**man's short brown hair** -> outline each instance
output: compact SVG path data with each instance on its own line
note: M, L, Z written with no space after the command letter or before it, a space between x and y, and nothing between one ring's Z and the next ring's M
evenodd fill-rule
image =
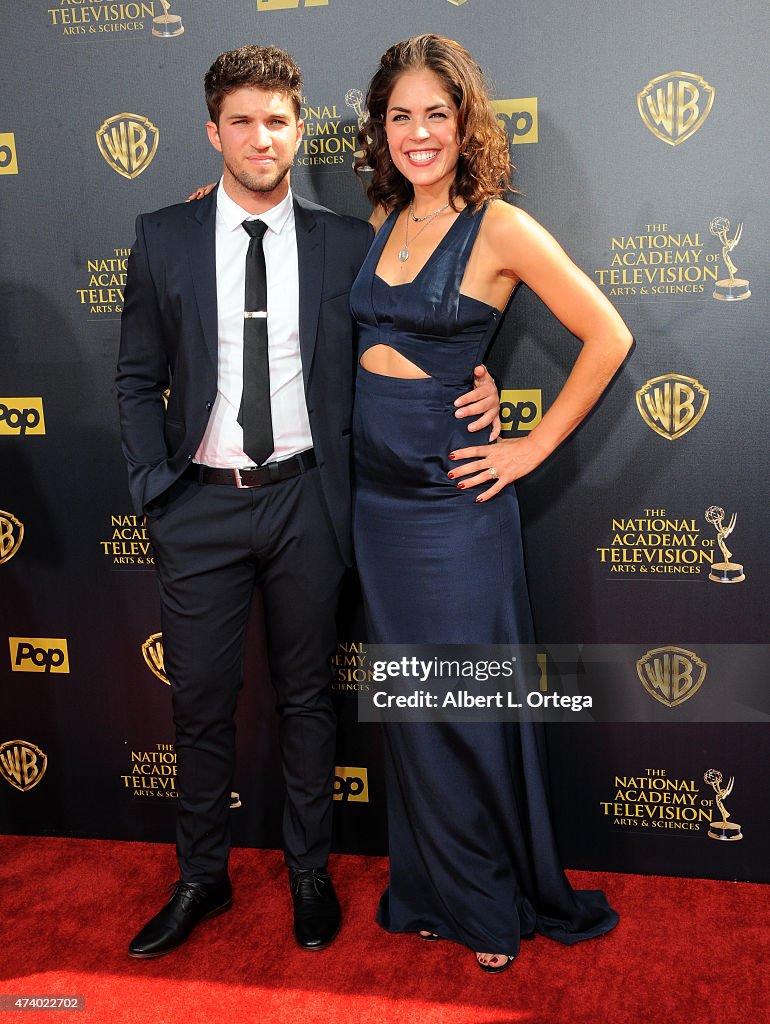
M204 78L205 97L211 121L218 124L222 104L226 95L243 86L248 86L278 92L288 96L292 103L296 118L300 119L302 80L300 68L289 54L275 47L248 45L221 54L210 67Z

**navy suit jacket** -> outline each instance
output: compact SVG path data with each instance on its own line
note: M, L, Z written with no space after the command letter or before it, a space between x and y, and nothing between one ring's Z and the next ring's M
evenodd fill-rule
M172 206L137 217L136 240L129 259L122 318L117 384L123 450L128 464L129 486L136 514L161 515L171 487L190 464L203 438L217 392L218 329L215 254L216 189L202 201ZM353 384L356 360L353 324L349 307L349 291L371 242L372 228L356 218L339 215L294 195L294 205L299 271L299 335L306 401L325 503L345 562L351 562L350 513L350 439ZM170 391L167 409L162 396L168 387Z

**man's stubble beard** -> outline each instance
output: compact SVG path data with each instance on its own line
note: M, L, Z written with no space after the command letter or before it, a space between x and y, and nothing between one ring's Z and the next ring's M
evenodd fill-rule
M227 169L240 185L249 191L258 194L269 193L275 190L287 176L293 164L293 162L279 169L273 178L268 180L248 173L226 162Z

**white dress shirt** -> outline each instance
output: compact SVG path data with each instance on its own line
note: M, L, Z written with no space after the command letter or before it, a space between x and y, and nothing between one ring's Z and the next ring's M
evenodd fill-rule
M218 327L218 390L205 434L195 457L196 462L219 468L244 468L254 466L253 462L243 451L243 431L237 420L243 389L243 348L246 256L250 238L241 225L245 219L260 219L268 225L263 241L267 275L268 339L271 411L275 449L268 461L281 461L313 446L306 404L299 343L299 285L297 247L292 190L282 202L257 217L243 209L228 196L220 179L217 195L216 224L216 268Z

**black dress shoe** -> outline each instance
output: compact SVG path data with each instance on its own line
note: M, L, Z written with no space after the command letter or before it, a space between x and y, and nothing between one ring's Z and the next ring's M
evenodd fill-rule
M226 876L220 883L210 884L178 881L170 887L173 891L170 900L162 910L148 922L129 945L129 955L136 958L147 958L161 956L179 947L185 942L199 922L229 910L232 904L232 893L230 881Z
M300 870L291 868L290 873L290 883L294 908L294 933L297 943L305 949L314 950L321 949L330 944L339 930L341 921L341 910L328 872L321 869Z

